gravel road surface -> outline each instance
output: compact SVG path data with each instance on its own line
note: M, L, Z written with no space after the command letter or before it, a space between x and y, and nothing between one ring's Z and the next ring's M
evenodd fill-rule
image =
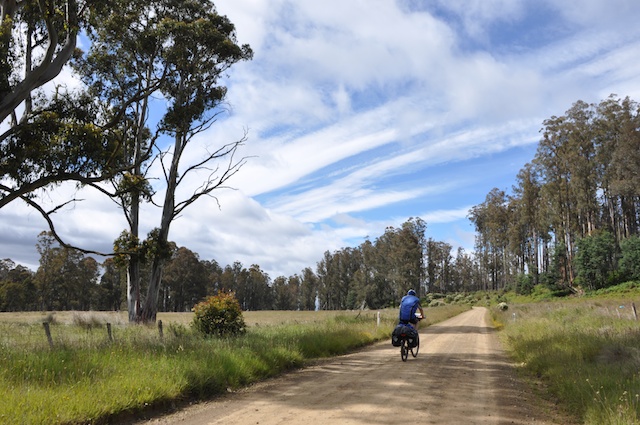
M370 424L520 424L568 424L572 422L560 414L554 405L533 395L529 387L520 381L515 370L502 349L496 333L490 324L486 308L475 308L446 321L420 330L421 346L417 359L410 356L406 362L401 361L399 350L387 341L348 355L340 356L259 384L213 401L190 406L172 414L137 423L141 425L223 425L329 424L333 425Z

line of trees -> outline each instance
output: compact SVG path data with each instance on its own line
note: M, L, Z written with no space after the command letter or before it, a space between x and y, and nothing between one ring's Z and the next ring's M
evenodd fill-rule
M158 311L188 312L194 305L208 296L227 291L234 291L243 310L294 310L379 308L397 305L400 298L411 288L424 295L428 290L445 291L478 291L472 259L460 249L456 258L451 255L451 245L425 238L426 223L419 218L411 218L399 228L390 227L374 241L366 241L356 248L344 248L331 253L327 251L312 270L311 266L292 276L279 276L273 279L256 264L246 267L238 262L223 267L214 260L201 260L198 255L187 248L169 244L170 255L165 267L158 295ZM35 273L7 259L0 262L0 311L34 310L118 310L126 308L127 278L127 262L119 261L118 257L106 259L100 266L93 258L71 248L60 246L50 232L44 232L39 236L37 247L40 256L40 265ZM149 262L142 262L140 271L144 282L150 271Z
M348 249L325 255L318 265L318 274L310 268L290 277L280 276L273 280L257 264L247 268L238 262L222 267L215 261L200 260L198 254L169 242L170 255L165 267L158 296L158 311L188 311L207 296L224 291L234 291L244 310L276 309L283 310L313 310L317 308L337 309L350 308L362 302L348 286L354 273L352 269L358 267L354 259L349 265L344 261L349 258L355 259L360 249ZM40 255L40 264L36 273L8 259L0 261L0 311L37 310L118 310L126 308L128 262L115 257L106 259L101 265L92 257L72 248L60 246L50 232L41 232L36 247ZM375 279L388 287L386 303L398 296L400 288L392 289L394 277L382 278L382 265L376 265ZM403 226L403 230L390 228L380 240L387 244L398 235L409 232L412 225L421 222L412 220ZM141 281L145 282L151 272L150 263L144 260L141 264ZM368 242L364 245L369 255L383 257L376 253L373 244ZM405 265L405 274L413 274L410 266ZM337 280L335 275L339 270L342 280ZM420 249L412 239L414 249ZM402 241L396 241L396 246L400 246ZM339 297L344 289L345 297ZM416 288L420 279L415 279Z
M571 292L587 289L598 289L630 279L640 279L637 266L640 255L638 236L640 225L640 107L636 101L612 95L597 105L578 101L563 115L545 120L541 139L533 161L525 165L518 174L511 194L496 188L490 191L485 201L471 210L470 217L476 228L476 259L485 289L499 289L513 287L526 292L539 283L554 285Z

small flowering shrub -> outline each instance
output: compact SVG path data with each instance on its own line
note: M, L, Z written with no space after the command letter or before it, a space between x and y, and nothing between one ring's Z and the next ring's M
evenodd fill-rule
M195 305L193 309L195 316L192 323L193 327L205 335L224 336L241 334L246 331L246 327L240 306L238 301L233 293L229 292L211 296L204 301Z

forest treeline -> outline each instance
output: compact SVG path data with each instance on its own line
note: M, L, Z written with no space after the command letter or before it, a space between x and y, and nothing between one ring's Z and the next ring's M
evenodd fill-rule
M223 267L214 260L203 260L188 248L171 245L171 255L164 270L158 301L158 311L187 311L207 296L223 291L234 291L244 310L292 310L378 308L395 305L408 289L415 288L423 296L428 292L445 293L513 289L521 293L528 293L539 284L561 293L598 289L640 277L640 108L637 102L612 96L596 105L578 101L562 116L549 118L543 122L542 135L534 159L522 168L511 191L495 188L488 193L484 202L470 209L469 218L476 228L475 251L468 253L447 243L426 238L427 223L419 218L411 218L398 228L390 227L381 235L358 246L325 253L314 268L308 267L297 274L272 278L256 264L246 267L238 262ZM0 310L126 310L126 265L111 257L100 264L93 258L71 248L61 247L50 233L42 232L36 245L41 257L39 269L34 272L8 259L0 260ZM149 273L148 266L143 264L141 273Z
M627 97L622 99L612 95L598 104L588 104L579 100L563 116L545 119L540 141L534 158L519 171L511 194L496 188L490 191L484 202L471 210L470 217L476 228L475 259L486 288L499 289L514 286L524 293L539 282L572 291L599 289L629 279L640 279L640 242L638 236L640 221L640 112L638 103Z

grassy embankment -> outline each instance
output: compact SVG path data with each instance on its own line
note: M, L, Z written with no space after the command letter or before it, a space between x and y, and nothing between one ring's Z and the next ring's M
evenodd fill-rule
M506 295L508 310L500 312L494 308L494 316L497 326L502 328L501 335L512 356L530 378L544 387L545 392L582 423L589 425L629 425L640 424L640 322L635 318L632 307L634 303L640 310L640 284L627 284L586 296L553 300L545 299L545 294L540 292L529 298Z
M117 421L118 415L135 413L154 408L163 408L184 400L209 398L303 365L309 360L345 353L358 347L388 338L395 321L397 310L381 311L381 325L377 325L377 313L336 312L247 312L244 317L250 329L245 336L226 339L203 338L192 332L188 325L192 314L160 315L164 323L162 339L156 327L130 326L123 324L123 316L71 315L59 313L48 317L54 346L50 348L41 323L45 316L34 314L0 314L0 409L0 424L47 424L104 423ZM455 315L469 307L449 306L429 309L427 323L434 323ZM113 340L109 340L104 320L111 322Z

